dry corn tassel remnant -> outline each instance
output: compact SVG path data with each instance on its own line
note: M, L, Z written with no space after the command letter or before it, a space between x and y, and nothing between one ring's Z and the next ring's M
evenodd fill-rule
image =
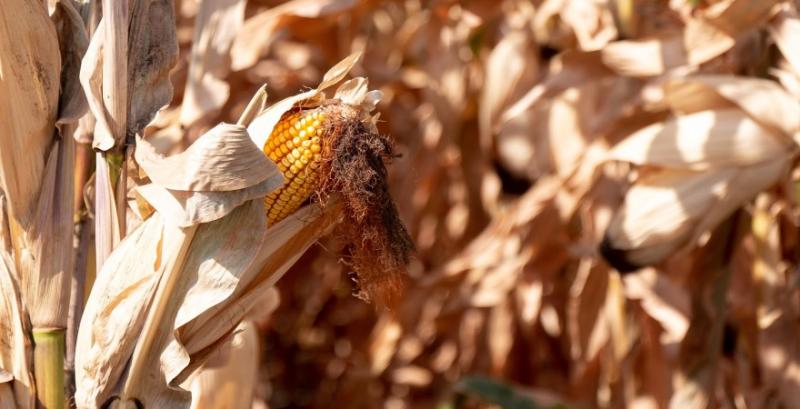
M317 200L322 206L331 195L338 195L343 201L344 221L338 230L350 244L348 248L353 266L358 275L356 296L366 301L374 301L381 304L392 305L400 292L406 265L414 248L413 243L399 216L388 189L386 165L394 155L392 143L388 137L379 134L369 122L369 116L359 108L334 99L312 109L295 109L284 113L263 147L265 154L278 165L285 178L285 185L266 197L265 204L270 225L277 223L293 213L307 200Z

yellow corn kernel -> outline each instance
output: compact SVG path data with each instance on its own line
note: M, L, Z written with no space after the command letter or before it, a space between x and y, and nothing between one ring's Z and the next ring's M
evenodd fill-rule
M264 153L274 162L278 165L286 180L283 187L269 194L265 199L265 205L269 223L274 224L296 211L316 190L319 179L319 166L322 160L321 139L323 135L325 120L325 115L317 110L310 110L296 112L286 115L274 128L263 148Z

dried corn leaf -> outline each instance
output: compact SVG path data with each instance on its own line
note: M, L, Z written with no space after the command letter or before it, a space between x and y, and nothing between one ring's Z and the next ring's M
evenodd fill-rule
M666 344L677 344L684 338L689 326L690 304L688 293L669 278L649 267L636 274L631 274L624 277L624 288L627 299L640 300L642 308L646 311L648 315L657 321L665 331L662 341Z
M800 351L794 340L796 318L798 314L797 307L792 301L791 287L787 280L786 271L787 267L780 254L780 235L777 211L780 205L771 204L769 198L764 196L757 200L752 223L752 229L755 246L755 257L752 268L753 281L757 287L757 294L760 304L756 314L759 346L758 359L763 369L764 382L778 395L777 400L788 407L792 405L796 396L800 392L798 380L800 373Z
M295 19L315 19L342 12L351 8L356 4L356 0L293 0L264 11L246 21L234 40L231 50L232 67L236 72L251 67L267 54L278 30Z
M479 120L481 135L481 141L486 148L490 146L493 124L501 110L510 102L510 98L514 93L519 82L525 77L536 76L537 67L537 60L530 37L525 30L517 29L504 36L491 52L486 62L486 71L480 107Z
M776 83L768 80L720 75L697 75L671 81L665 86L665 100L676 111L682 113L691 113L701 109L714 109L721 105L721 98L740 109L755 121L775 132L787 136L784 144L788 150L790 138L797 138L800 131L800 108L795 99Z
M611 43L602 50L603 63L622 75L637 77L655 76L663 74L670 70L687 66L694 68L730 49L736 41L726 33L718 29L714 26L700 19L693 19L688 22L683 32L649 39L621 41Z
M16 261L21 271L21 281L22 295L34 327L65 328L67 324L70 288L70 271L73 255L72 241L73 229L72 188L74 161L74 140L68 135L54 144L49 156L39 195L39 200L35 215L35 223L30 230L25 233L24 251L18 253Z
M20 295L20 291L13 272L13 262L4 255L0 261L0 291L3 295L0 305L0 346L0 407L5 407L21 409L33 409L35 405L34 381L32 371L32 346L28 335L30 330Z
M39 191L51 145L58 108L61 61L56 30L49 18L43 3L11 0L0 10L0 113L0 181L6 197L9 215L24 228L33 221Z
M172 87L168 77L169 71L176 62L178 50L175 33L173 5L171 0L136 0L130 11L130 17L127 22L128 32L108 32L109 16L104 17L92 38L81 68L81 82L85 91L91 112L97 120L93 148L106 151L123 143L125 138L141 133L143 129L170 100L172 96ZM113 91L104 88L111 88L110 74L104 72L104 64L112 64L104 61L104 49L109 41L130 44L131 48L127 50L126 82ZM115 127L119 126L114 109L119 103L126 112L121 132L115 132ZM111 97L121 101L110 101Z
M241 28L244 20L245 0L207 0L201 2L196 20L190 55L190 65L180 113L179 123L187 127L205 117L212 115L220 109L228 99L230 86L225 80L230 68L229 50L235 35Z
M669 34L650 39L623 41L611 43L602 50L604 63L622 75L638 77L659 75L671 70L685 66L695 68L731 49L739 36L764 24L776 11L775 6L780 1L774 0L765 1L759 0L729 0L720 2L705 10L697 17L690 19L681 33Z
M609 151L609 159L629 162L641 165L650 165L678 169L702 170L728 166L746 166L755 164L784 155L789 147L781 137L754 121L742 111L737 109L708 110L672 118L664 122L654 124L637 131Z
M504 111L500 118L501 123L508 121L512 118L522 115L529 109L536 106L540 102L569 88L578 86L590 81L596 81L610 76L613 72L602 61L603 57L599 51L584 52L566 51L551 60L546 78L540 83L536 85L512 105Z

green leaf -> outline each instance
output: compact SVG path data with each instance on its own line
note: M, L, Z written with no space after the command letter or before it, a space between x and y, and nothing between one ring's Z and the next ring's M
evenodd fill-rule
M483 376L469 376L460 380L455 386L456 391L462 394L477 398L485 402L498 405L504 409L567 409L565 405L545 406L537 403L530 397L517 390L514 386L510 385L499 380Z

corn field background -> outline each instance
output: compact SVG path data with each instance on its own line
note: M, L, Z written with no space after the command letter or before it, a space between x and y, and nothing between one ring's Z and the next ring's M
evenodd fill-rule
M0 0L0 409L65 408L223 409L340 408L371 409L800 408L800 1L782 0ZM331 164L332 184L285 219L268 218L263 199L282 185L289 165L266 156L270 135L290 135L289 114L307 110L329 116L360 151L314 146ZM395 205L382 201L383 161L387 163L386 185ZM405 228L416 250L406 256Z

